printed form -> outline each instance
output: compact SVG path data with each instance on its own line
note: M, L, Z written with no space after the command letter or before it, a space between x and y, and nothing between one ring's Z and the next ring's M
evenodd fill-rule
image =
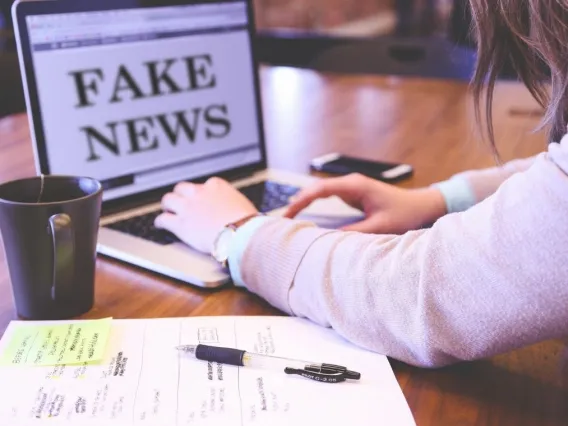
M0 365L0 423L13 426L50 425L113 426L260 425L312 425L321 424L344 425L352 424L415 426L414 420L386 357L362 350L346 342L332 331L298 318L280 317L194 317L174 319L113 320L102 361L47 366L43 365ZM322 383L287 374L282 371L225 365L198 360L189 355L176 351L175 346L196 343L234 347L252 352L322 363L340 364L361 373L361 380L336 384ZM19 326L31 324L12 321L0 343L0 358L10 345ZM34 323L41 326L49 323Z

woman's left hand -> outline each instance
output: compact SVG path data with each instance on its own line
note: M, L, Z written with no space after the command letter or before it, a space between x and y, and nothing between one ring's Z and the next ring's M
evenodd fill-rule
M163 213L156 218L155 227L170 231L187 244L195 249L208 254L212 252L214 241L225 226L246 217L258 213L253 204L233 186L223 179L217 178L211 178L204 184L180 183L175 187L173 192L165 195L162 200Z

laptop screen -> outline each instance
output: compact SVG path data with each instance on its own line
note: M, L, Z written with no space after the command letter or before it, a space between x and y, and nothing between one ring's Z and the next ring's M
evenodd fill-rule
M26 16L45 140L46 155L50 174L86 175L101 180L105 188L105 200L113 199L261 162L262 154L254 80L253 61L249 37L247 2L237 2Z

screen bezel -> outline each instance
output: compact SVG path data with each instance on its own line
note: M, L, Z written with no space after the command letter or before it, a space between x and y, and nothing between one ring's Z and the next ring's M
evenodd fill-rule
M227 0L144 0L136 5L132 5L132 1L116 0L79 1L73 0L40 0L38 1L20 1L15 3L13 7L13 17L16 25L18 49L26 93L26 100L32 140L37 171L46 175L51 174L47 152L42 116L39 100L30 42L26 20L26 16L67 13L117 10L188 5L233 3L238 0L231 1ZM261 154L261 161L254 163L214 174L230 181L266 169L267 162L259 72L256 50L256 28L252 0L241 0L246 3L248 18L247 29L251 51L253 74L254 97L257 114L258 131ZM103 214L157 201L176 185L172 184L151 190L103 201ZM202 182L213 176L208 175L190 179L194 182Z

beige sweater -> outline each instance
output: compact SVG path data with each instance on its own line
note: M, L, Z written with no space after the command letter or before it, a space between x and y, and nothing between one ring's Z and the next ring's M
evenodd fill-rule
M501 168L467 172L457 176L468 183L478 203L465 211L446 215L430 228L400 235L369 235L316 228L313 224L278 218L265 219L248 239L240 261L239 272L247 288L286 312L334 329L348 340L360 346L418 366L433 367L490 356L544 340L568 335L568 136L560 143L551 144L548 151L534 158L512 162Z

